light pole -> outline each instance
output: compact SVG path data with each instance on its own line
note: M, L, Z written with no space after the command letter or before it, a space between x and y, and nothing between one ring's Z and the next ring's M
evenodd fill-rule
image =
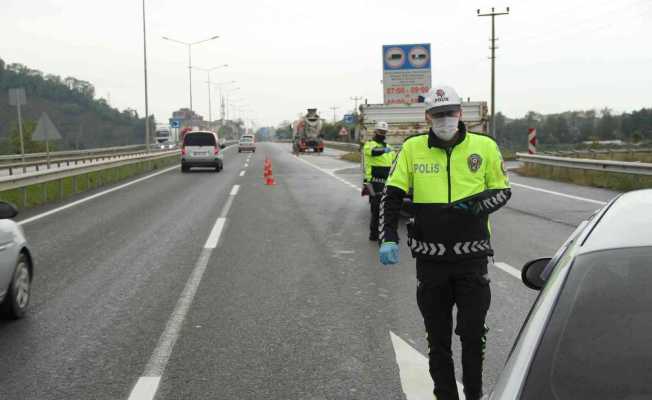
M212 122L212 109L211 90L211 86L210 73L214 70L226 67L228 67L228 64L225 64L218 66L206 69L207 68L193 67L199 70L201 70L207 73L208 94L209 110L209 124L213 123Z
M238 88L233 88L227 91L226 90L227 94L225 97L225 102L226 118L228 121L229 112L229 108L228 110L229 104L229 94L235 91L240 90L240 87L236 87Z
M193 109L192 96L192 65L191 50L192 46L213 40L219 38L219 36L214 36L209 38L194 42L186 42L174 39L167 37L163 37L163 39L185 45L188 49L188 59L189 81L189 93L190 111L194 110Z
M507 6L505 12L496 12L494 8L491 9L491 12L482 14L480 13L480 9L477 9L477 15L481 17L489 16L491 17L492 27L491 48L491 118L491 134L494 139L496 139L495 122L495 52L496 48L497 48L495 44L496 40L495 33L495 16L508 15L510 10Z
M234 80L232 81L222 82L214 84L218 89L219 93L220 103L220 110L221 126L222 124L223 126L225 117L224 100L222 93L222 87L227 85L234 84L237 82Z
M142 1L143 15L143 43L144 53L144 79L145 101L145 141L146 151L149 152L150 150L150 142L149 138L150 134L149 120L148 101L148 82L147 59L147 54L146 31L146 15L145 0Z

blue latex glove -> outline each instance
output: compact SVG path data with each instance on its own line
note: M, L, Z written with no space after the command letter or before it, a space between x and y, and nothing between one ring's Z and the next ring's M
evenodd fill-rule
M480 212L480 208L478 204L474 202L461 202L454 205L453 206L454 209L456 209L464 211L473 215L478 215Z
M393 150L389 147L385 147L384 150L385 153L388 153L392 151Z
M394 242L383 242L379 250L379 254L380 262L384 265L388 265L395 264L399 262L399 246Z

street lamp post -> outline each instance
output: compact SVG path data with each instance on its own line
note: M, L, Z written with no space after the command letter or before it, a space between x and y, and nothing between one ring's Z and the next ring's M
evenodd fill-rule
M208 94L209 110L209 124L213 123L212 122L212 110L211 89L211 84L210 73L214 70L226 67L228 67L228 64L225 64L211 68L205 69L207 68L193 67L195 68L203 71L207 73Z
M189 81L189 93L190 111L194 110L193 109L192 94L192 61L191 50L192 46L213 40L219 38L219 36L214 36L209 38L194 42L186 42L174 39L167 37L163 37L163 39L185 45L188 49L188 59Z
M215 87L217 87L219 92L220 106L220 113L221 125L225 124L224 123L225 116L224 103L224 99L222 94L222 90L223 86L234 84L237 82L234 80L231 81L215 83Z
M149 152L150 150L150 132L149 121L148 98L148 87L147 54L146 31L146 15L145 0L142 1L143 15L143 28L144 68L144 80L145 102L145 141L146 151Z

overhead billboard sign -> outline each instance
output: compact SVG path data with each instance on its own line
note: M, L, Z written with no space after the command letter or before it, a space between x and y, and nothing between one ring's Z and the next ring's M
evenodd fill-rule
M430 44L410 44L406 45L383 45L383 74L384 104L409 104L418 102L418 97L424 95L431 89L431 61Z

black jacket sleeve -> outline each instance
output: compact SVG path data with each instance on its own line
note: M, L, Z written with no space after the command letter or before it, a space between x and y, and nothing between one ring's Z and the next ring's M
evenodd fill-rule
M489 214L494 212L503 207L511 197L511 191L508 187L504 189L490 189L485 191L475 199L474 211L478 214Z
M398 231L398 223L402 206L403 200L406 194L403 190L394 186L385 186L381 199L379 215L379 240L382 242L399 242Z
M376 147L371 150L371 155L374 156L379 156L385 154L385 148L387 147Z

